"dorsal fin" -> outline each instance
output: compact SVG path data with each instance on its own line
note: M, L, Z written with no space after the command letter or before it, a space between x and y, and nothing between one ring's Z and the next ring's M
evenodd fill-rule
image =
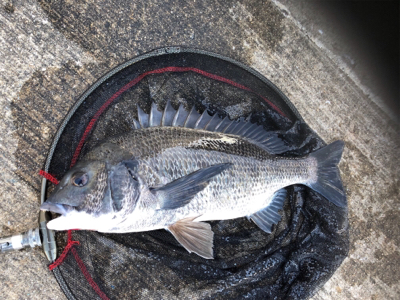
M196 123L194 128L197 129L205 129L206 125L208 124L212 117L208 114L207 110L205 110L201 116L198 119Z
M177 112L172 106L169 100L168 100L163 113L162 118L161 126L173 126L173 121L175 116Z
M216 127L214 131L217 132L224 132L224 131L227 127L228 126L232 124L234 122L230 120L229 119L226 115L226 117L222 119L218 125Z
M163 116L163 112L158 111L157 106L153 101L151 108L149 120L149 127L156 127L161 125L161 123Z
M184 126L186 119L189 114L190 113L186 110L185 109L182 104L181 104L176 112L175 116L174 117L172 125L173 127Z
M151 106L150 114L146 114L138 105L138 121L134 120L133 124L136 129L143 128L161 126L183 127L195 129L201 129L214 132L219 132L233 135L237 135L262 148L271 154L279 154L289 150L289 149L275 132L266 132L262 126L241 118L237 121L233 121L226 117L222 119L216 114L210 116L206 110L200 115L193 106L189 113L181 104L177 110L174 109L169 101L167 101L164 111L159 111L154 101Z
M204 129L210 131L214 131L218 124L220 124L221 120L221 118L216 114L214 114L211 119L206 125Z
M140 124L136 119L132 119L133 123L134 130L135 129L140 129L141 128Z
M138 113L138 120L142 128L146 128L149 127L149 121L148 123L149 117L149 115L144 112L140 107L141 106L137 105Z
M200 116L201 116L196 110L194 106L193 106L190 112L185 121L184 126L184 127L189 128L195 128L196 123ZM201 128L196 128L199 129Z

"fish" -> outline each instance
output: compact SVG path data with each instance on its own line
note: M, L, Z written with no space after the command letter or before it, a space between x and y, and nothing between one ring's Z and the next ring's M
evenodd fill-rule
M136 129L122 135L109 137L97 145L66 173L51 195L41 206L42 210L54 212L61 215L47 223L48 228L54 230L93 230L105 233L119 233L138 232L167 229L185 249L207 259L213 259L213 232L210 224L205 221L234 219L244 217L252 221L264 232L271 233L273 226L281 220L280 212L287 197L287 187L298 183L309 187L338 207L346 207L347 202L338 167L344 147L344 142L339 140L303 157L286 157L282 155L289 147L277 132L267 132L262 126L243 118L238 121L222 118L218 114L210 115L206 110L201 114L193 107L190 111L185 109L182 104L175 110L168 100L163 111L159 111L156 104L152 103L150 113L146 113L138 106L138 118L132 121Z

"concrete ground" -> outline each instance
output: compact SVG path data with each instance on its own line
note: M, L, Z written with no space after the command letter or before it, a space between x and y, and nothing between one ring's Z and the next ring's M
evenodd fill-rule
M277 85L289 98L298 109L308 124L327 142L342 138L347 145L340 166L349 201L350 234L351 244L350 254L336 273L312 299L397 299L400 292L399 163L399 127L392 109L388 109L381 93L374 93L373 81L362 80L345 54L330 45L340 45L342 39L334 34L322 38L320 33L306 17L307 13L293 1L284 0L278 1L245 0L237 1L192 1L180 2L169 0L137 1L123 0L117 5L114 0L88 1L65 0L61 1L0 0L0 172L0 237L37 227L40 181L37 171L42 168L53 135L68 110L80 94L111 68L142 52L168 45L184 45L213 51L236 59L258 70ZM47 261L39 248L0 255L0 299L66 299L48 268ZM352 52L353 59L357 59L357 52ZM323 26L324 20L316 24Z

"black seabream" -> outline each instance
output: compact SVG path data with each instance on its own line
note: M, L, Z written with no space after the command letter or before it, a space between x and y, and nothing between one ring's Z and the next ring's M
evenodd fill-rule
M221 119L217 114L210 116L206 111L200 115L194 108L189 112L181 105L176 111L168 101L162 113L153 102L150 114L144 113L138 106L138 120L133 120L136 130L124 135L109 138L91 151L77 164L69 170L57 186L49 199L40 208L62 214L48 223L48 228L56 230L81 229L95 230L101 232L120 233L167 229L189 251L208 259L213 258L213 233L209 224L203 221L232 219L242 217L248 217L265 232L271 232L273 224L277 224L281 218L279 212L286 198L285 187L295 184L302 184L312 188L337 206L346 207L346 197L341 183L338 166L344 147L343 141L337 141L304 157L294 158L279 157L288 148L274 132L266 132L263 127L243 120L233 122L227 118Z

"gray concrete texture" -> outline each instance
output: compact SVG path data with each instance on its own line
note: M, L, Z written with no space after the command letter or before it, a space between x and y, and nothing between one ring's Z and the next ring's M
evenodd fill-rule
M363 85L341 54L330 50L313 30L302 23L302 16L291 1L264 1L252 0L230 1L134 1L90 0L86 1L66 0L60 1L0 0L0 172L0 236L5 236L36 227L39 207L40 178L37 174L42 167L53 135L68 110L80 94L111 68L145 51L169 45L184 45L213 51L233 58L253 67L275 83L290 99L310 126L327 142L344 139L346 147L340 166L349 201L349 210L351 247L349 256L335 274L312 299L396 299L400 293L399 168L399 127L378 97L366 92L370 87ZM0 255L0 299L66 299L52 274L47 268L47 262L40 249L31 249Z

